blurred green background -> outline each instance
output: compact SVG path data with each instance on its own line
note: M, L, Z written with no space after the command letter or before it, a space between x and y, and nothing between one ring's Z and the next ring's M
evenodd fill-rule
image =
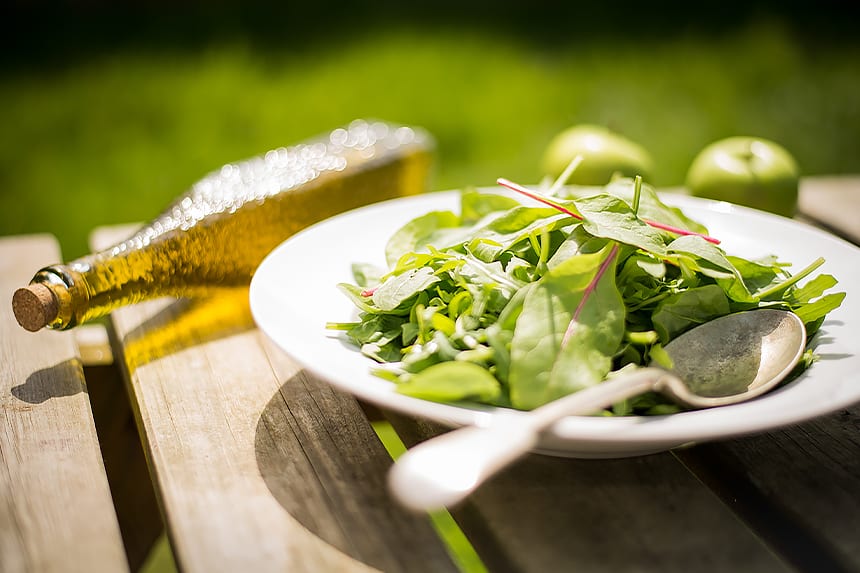
M44 3L14 0L0 55L0 235L44 231L58 235L67 258L85 253L88 232L97 225L147 220L204 174L224 163L297 142L363 116L423 126L438 138L438 155L434 189L492 183L499 175L529 183L539 181L538 158L553 134L574 123L603 123L648 147L657 162L655 185L679 185L694 154L712 140L735 134L751 134L778 140L796 156L805 174L860 172L860 37L852 29L859 11L849 3L707 2L694 5L666 4L662 10L637 2L559 5L543 0L514 4L440 0L431 4L382 1L329 3L201 2L176 3L163 0L120 4L95 0Z
M145 0L119 3L105 0L11 1L0 44L0 235L48 231L59 237L66 259L85 254L88 234L94 226L150 219L201 176L225 163L294 143L361 117L423 126L437 137L438 157L433 187L437 189L490 184L500 176L532 184L541 178L537 160L553 135L572 124L605 124L647 147L658 163L653 183L660 186L682 185L689 162L709 142L732 135L756 135L780 142L795 155L804 174L860 173L860 37L855 30L860 10L848 2L709 1L688 3L598 2L583 3L536 0L516 3L440 0L431 3L357 0L318 3ZM159 544L149 571L171 570L169 548ZM464 570L481 570L465 558Z

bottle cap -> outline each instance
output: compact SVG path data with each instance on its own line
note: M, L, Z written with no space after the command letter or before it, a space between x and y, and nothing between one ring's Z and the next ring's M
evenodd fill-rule
M15 291L12 302L13 312L19 325L28 331L35 332L48 325L57 317L59 310L57 299L52 290L44 284L35 283Z

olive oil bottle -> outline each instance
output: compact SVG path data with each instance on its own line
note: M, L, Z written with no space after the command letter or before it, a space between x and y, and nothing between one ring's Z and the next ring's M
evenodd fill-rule
M38 271L28 286L18 289L13 296L13 310L19 325L28 330L67 329L104 315L118 307L162 296L192 297L211 293L218 288L247 286L257 266L270 251L288 237L303 228L339 212L389 198L420 193L426 189L433 148L431 136L419 129L360 119L347 126L294 146L273 150L260 157L225 166L203 178L153 220L124 241L108 249L64 264L51 265Z

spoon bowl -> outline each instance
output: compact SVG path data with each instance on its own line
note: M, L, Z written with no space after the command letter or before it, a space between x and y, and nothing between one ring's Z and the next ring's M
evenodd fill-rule
M667 376L664 380L665 388L657 388L681 405L691 408L705 408L738 403L766 393L777 385L790 373L802 356L806 346L806 331L802 320L793 312L771 309L763 309L727 315L703 324L677 337L664 348L673 362L671 373L675 376Z
M693 409L723 406L750 400L774 388L792 371L802 356L806 345L806 330L803 322L794 312L772 309L761 309L727 315L701 325L675 338L664 348L673 362L671 370L655 367L640 368L629 374L619 375L600 384L556 400L527 413L513 412L496 416L488 426L471 426L452 431L418 445L402 455L389 473L389 488L404 506L419 511L428 511L452 505L461 501L497 472L534 449L542 432L566 416L591 414L615 403L651 391L660 392L682 406Z

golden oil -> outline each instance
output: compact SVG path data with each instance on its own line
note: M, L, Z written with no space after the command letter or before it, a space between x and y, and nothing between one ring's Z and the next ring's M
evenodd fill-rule
M162 213L124 241L108 249L64 264L51 265L37 272L28 287L18 290L12 300L17 321L29 331L41 328L67 329L104 315L118 307L162 296L196 297L219 288L247 286L257 266L270 251L295 232L334 214L384 199L420 193L426 189L433 147L431 136L418 129L362 120L292 147L273 150L260 157L225 166L201 179Z

